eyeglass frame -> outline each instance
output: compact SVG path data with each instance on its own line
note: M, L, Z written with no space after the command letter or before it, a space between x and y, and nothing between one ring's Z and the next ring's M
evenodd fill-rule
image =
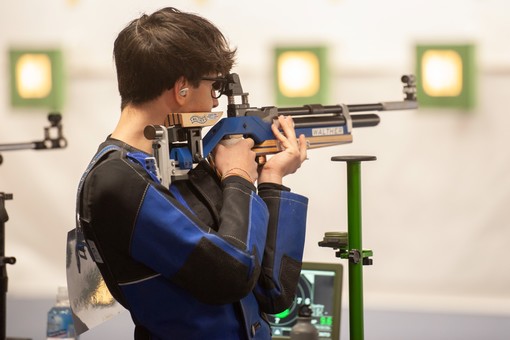
M211 96L215 99L217 99L226 92L226 86L228 83L228 79L224 77L202 77L201 80L204 80L213 81L211 92ZM218 94L215 93L220 93Z

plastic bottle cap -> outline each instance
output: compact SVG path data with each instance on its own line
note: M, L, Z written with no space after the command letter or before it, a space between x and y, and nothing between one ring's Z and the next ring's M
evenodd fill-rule
M57 296L57 301L62 301L69 300L67 287L66 287L60 286L62 287L58 287Z

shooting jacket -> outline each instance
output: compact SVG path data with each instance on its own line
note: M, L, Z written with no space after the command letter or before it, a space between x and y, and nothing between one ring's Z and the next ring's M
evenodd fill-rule
M258 189L241 177L231 176L220 182L213 169L204 161L188 173L188 180L173 181L169 189L162 186L146 160L150 155L109 137L102 145L81 181L78 199L79 222L89 247L111 293L130 312L135 325L135 339L270 339L270 328L263 313L277 313L286 309L292 303L299 278L304 243L307 199L278 184L261 184Z

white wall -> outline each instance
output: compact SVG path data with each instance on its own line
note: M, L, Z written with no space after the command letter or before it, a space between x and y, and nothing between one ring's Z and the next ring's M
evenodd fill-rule
M353 145L311 151L301 171L285 182L294 190L310 197L310 206L305 259L326 262L339 261L332 250L317 247L325 231L346 230L345 164L329 162L330 156L356 154L376 155L379 161L362 165L364 246L374 250L374 266L365 267L365 305L370 308L408 309L444 312L455 311L508 315L510 311L510 273L505 246L510 238L510 216L507 205L510 201L510 138L507 130L510 120L506 107L510 87L509 2L502 0L445 0L413 1L391 0L241 1L215 0L179 1L20 0L0 2L0 100L0 144L41 140L47 112L10 108L8 96L7 50L11 46L60 46L65 50L68 75L68 97L63 113L64 132L70 145L65 150L3 152L4 164L0 166L0 192L14 193L14 200L5 202L10 219L6 226L6 255L18 257L18 264L8 267L9 293L15 296L53 296L58 285L65 284L65 237L74 222L75 191L80 176L98 144L112 129L119 114L119 103L112 60L112 45L118 31L138 14L171 5L183 10L200 13L218 25L240 52L236 68L254 106L272 105L271 48L278 43L324 43L330 47L330 61L333 72L331 103L366 103L401 99L400 75L414 71L413 47L416 42L474 42L478 49L479 96L477 108L468 114L459 111L427 110L381 113L382 123L376 128L354 130Z

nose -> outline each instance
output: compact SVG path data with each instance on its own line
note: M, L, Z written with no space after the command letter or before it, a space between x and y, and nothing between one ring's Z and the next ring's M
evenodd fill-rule
M219 106L219 100L217 98L213 98L213 108L215 108Z

